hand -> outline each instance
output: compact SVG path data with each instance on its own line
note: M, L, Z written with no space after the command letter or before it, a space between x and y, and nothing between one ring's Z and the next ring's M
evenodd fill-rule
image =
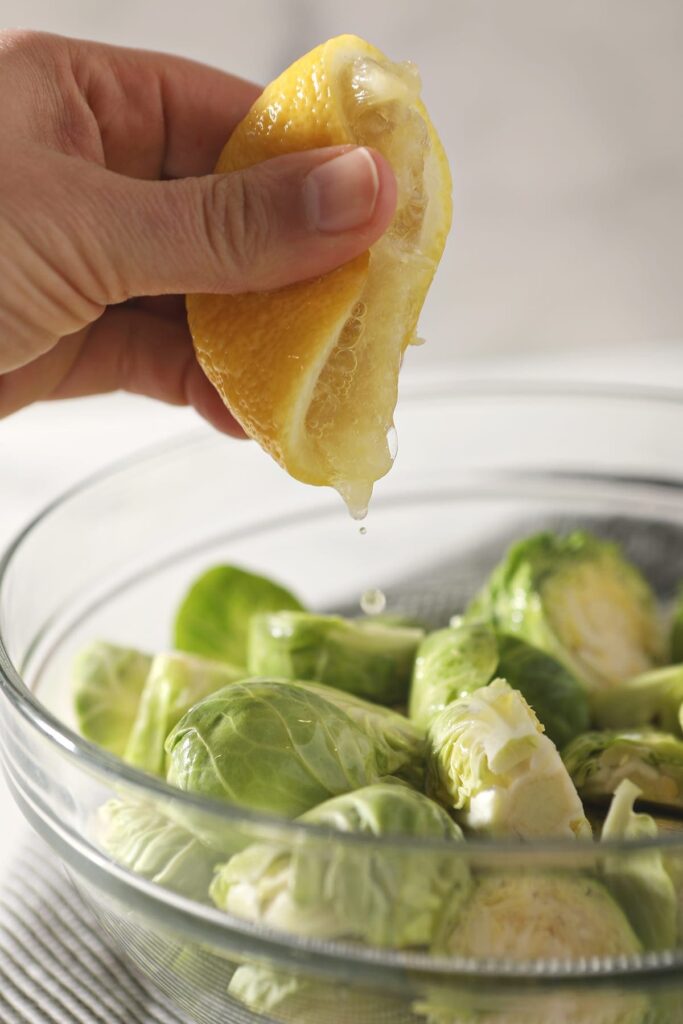
M195 361L181 293L254 291L278 287L328 271L364 251L386 229L395 207L395 182L389 166L378 153L348 148L315 150L278 158L241 173L214 176L210 172L228 136L258 94L258 87L213 69L175 57L118 48L37 33L0 33L0 302L0 417L37 400L64 398L123 389L175 404L191 404L220 430L242 433Z

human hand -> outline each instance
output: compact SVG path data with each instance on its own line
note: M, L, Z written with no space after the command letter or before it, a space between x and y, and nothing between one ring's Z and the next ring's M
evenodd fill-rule
M181 293L255 291L275 288L329 271L367 249L387 227L395 207L395 181L388 165L377 152L344 148L314 150L275 159L243 172L217 176L210 173L228 136L258 94L258 87L213 69L179 58L28 32L0 32L0 133L4 143L0 152L0 417L38 400L65 398L123 389L180 405L189 404L220 430L242 433L195 361Z

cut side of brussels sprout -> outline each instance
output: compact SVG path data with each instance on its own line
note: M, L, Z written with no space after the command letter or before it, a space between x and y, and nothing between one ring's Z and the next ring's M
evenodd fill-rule
M654 730L632 730L628 731L595 731L578 736L563 751L563 760L583 800L609 800L622 780L628 779L639 788L645 801L666 807L683 809L683 740Z
M223 565L214 567L203 574L192 584L178 608L174 628L174 646L179 650L197 654L213 660L224 661L233 666L247 666L247 639L250 619L255 614L289 609L303 610L302 604L291 592L268 578L244 570L234 566Z
M138 651L103 642L95 642L77 654L72 667L72 689L75 714L80 732L88 740L119 756L123 756L136 715L140 698L152 661L152 657Z
M429 794L458 812L458 818L472 830L496 836L513 836L523 839L546 837L590 837L591 830L578 795L556 748L543 733L541 725L522 695L499 679L451 703L431 724L427 739L427 787Z
M663 861L662 855L656 850L640 850L632 852L624 850L617 855L605 857L602 866L603 877L607 886L626 913L634 929L643 943L645 949L660 950L673 948L676 944L678 907L676 889ZM634 804L641 794L640 789L629 780L625 778L617 788L602 829L602 840L656 839L658 835L657 825L651 815L634 813Z
M331 797L375 782L383 775L382 759L375 743L344 711L315 693L282 681L255 680L231 684L192 706L166 740L168 782L182 789L258 810L293 817Z
M631 728L648 725L662 731L678 735L681 731L680 712L683 705L683 665L674 665L658 669L624 681L617 687L605 690L595 694L592 701L593 716L596 724L607 729Z
M449 928L471 886L467 859L454 852L377 844L342 844L312 834L287 844L255 844L232 857L217 873L210 892L217 906L227 912L299 935L355 940L397 948L429 945L448 920ZM462 842L462 833L443 808L429 798L395 781L376 784L328 801L302 815L300 821L344 832L361 833L379 838L403 836Z
M244 677L244 670L180 652L157 655L153 660L140 700L137 713L123 757L127 762L151 773L165 775L165 741L172 728L195 703L228 684Z
M492 628L486 624L465 622L458 625L431 633L424 638L417 649L410 692L409 713L411 719L424 729L453 700L480 687L489 683L494 676L499 660L498 645Z
M589 691L601 690L653 669L664 660L664 640L655 600L649 586L637 569L626 560L618 547L584 532L576 532L564 537L542 532L513 546L473 603L471 611L489 618L499 630L516 635L563 662Z
M425 733L411 721L397 712L354 695L323 684L297 681L293 684L315 693L334 704L349 716L372 741L376 748L378 763L383 775L396 775L419 789L423 789L425 769Z
M382 704L400 704L406 699L417 648L424 635L422 628L390 626L370 621L357 622L333 616L284 611L252 617L249 635L248 666L251 675L269 675L288 679L317 681Z
M441 951L457 956L523 961L582 960L588 957L613 957L639 953L642 947L625 914L602 884L590 878L556 872L499 872L480 879Z
M116 862L133 872L179 894L210 904L209 891L215 866L221 860L221 855L180 824L169 818L151 803L140 801L111 800L98 810L98 837L103 847Z

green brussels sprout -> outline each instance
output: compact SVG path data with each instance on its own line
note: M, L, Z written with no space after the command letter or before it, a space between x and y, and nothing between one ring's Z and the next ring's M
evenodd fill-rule
M496 836L513 836L524 839L560 836L574 837L591 836L591 830L578 795L556 748L543 733L540 723L522 695L503 680L499 679L447 705L432 723L427 735L427 791L434 797L458 812L458 817L472 830Z
M456 698L489 683L495 674L499 659L498 647L495 634L488 624L463 622L456 626L443 629L428 634L419 645L416 656L410 692L409 717L423 728L427 728L434 717Z
M130 732L135 719L140 698L152 661L151 657L138 651L103 642L94 642L75 657L72 669L72 688L75 714L79 730L85 738L119 756L123 756Z
M594 957L618 957L641 952L642 947L626 916L602 883L583 875L544 871L524 872L495 872L480 878L449 935L439 942L435 951L457 956L524 961L559 959L564 961Z
M194 705L173 729L166 741L168 781L179 788L263 811L294 818L327 798L373 783L387 771L381 749L343 710L317 694L281 680L252 680L242 683L232 683Z
M233 566L224 565L214 567L203 574L191 585L177 611L174 628L174 646L178 649L237 666L246 666L249 620L257 613L290 609L303 611L303 607L295 596L282 586L268 579Z
M602 866L603 878L608 888L624 910L645 948L655 950L673 948L676 942L678 905L676 888L665 867L661 852L644 849L632 852L622 851L617 855L605 857ZM642 791L628 779L623 779L617 787L602 829L602 840L656 839L658 835L657 825L651 815L634 813L634 804Z
M290 843L258 843L233 856L217 873L210 893L218 907L230 913L296 934L332 939L350 939L397 948L430 945L447 916L450 924L470 886L469 868L465 858L444 849L424 849L386 845L341 843L325 837L303 835ZM299 821L345 832L361 833L380 838L397 836L460 842L463 834L444 809L424 795L396 781L379 783L329 800L300 816Z
M418 649L413 676L409 709L410 718L426 728L436 715L453 700L489 683L496 676L503 678L515 689L519 690L534 710L551 740L558 746L563 746L576 735L589 727L589 712L588 701L580 683L559 661L515 636L496 633L489 624L469 620L428 635Z
M171 730L188 710L201 699L230 683L243 678L244 671L227 665L179 652L157 655L153 660L140 700L137 713L123 757L127 762L151 773L165 775L165 760L164 743Z
M425 733L403 715L393 710L324 684L297 681L293 683L328 700L343 711L357 724L376 746L384 774L398 776L418 788L423 789L425 765Z
M216 865L226 853L225 849L220 853L153 805L142 801L128 801L113 799L101 807L98 814L98 835L103 847L117 863L143 877L186 897L209 903L209 890Z
M421 629L391 626L369 621L356 622L336 616L318 615L293 611L258 614L252 618L249 632L248 667L251 675L266 675L295 680L317 681L382 704L399 704L406 699L417 648L424 635Z
M590 692L609 687L654 668L664 660L664 643L655 600L648 584L636 568L626 561L618 546L583 532L575 532L565 537L545 533L537 534L513 546L470 607L470 613L489 618L498 630L516 635L561 661Z
M673 665L651 671L624 681L618 687L607 689L595 694L592 703L593 716L596 724L602 728L612 729L629 728L649 725L659 730L676 734L681 732L680 712L683 704L683 665Z
M683 663L683 585L680 585L674 605L671 624L670 643L670 660L675 663Z
M610 799L620 782L627 778L640 788L644 800L665 807L683 809L683 740L654 730L631 730L627 731L593 731L577 737L563 751L563 760L582 798L590 801Z

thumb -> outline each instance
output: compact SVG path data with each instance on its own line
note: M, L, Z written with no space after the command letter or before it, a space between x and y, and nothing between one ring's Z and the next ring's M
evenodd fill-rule
M106 213L99 203L101 257L111 261L118 294L107 298L109 302L141 295L186 292L231 293L272 289L327 272L365 251L385 231L395 211L396 185L391 167L379 153L365 148L339 147L306 151L276 158L242 171L166 182L144 182L111 175L117 186L107 190Z

